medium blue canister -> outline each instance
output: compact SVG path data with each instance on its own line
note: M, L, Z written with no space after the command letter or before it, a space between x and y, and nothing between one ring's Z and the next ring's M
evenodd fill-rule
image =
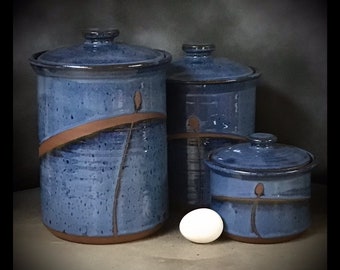
M213 53L216 47L212 44L183 44L184 57L171 63L167 75L168 148L169 193L171 209L180 210L189 210L195 208L209 206L210 199L209 180L206 176L205 170L204 159L209 151L223 145L237 143L246 139L244 137L254 132L255 118L256 84L260 74L256 69L236 62L224 57L214 57Z
M116 29L103 30L90 29L84 33L84 42L80 44L36 53L30 59L30 63L37 75L38 116L42 221L53 234L63 239L79 243L102 244L125 242L145 237L158 230L168 217L167 146L166 119L166 66L171 60L171 56L168 52L114 41L120 32Z
M273 134L265 133L254 133L249 136L249 141L213 150L205 161L210 171L211 196L211 208L220 214L224 222L224 233L232 239L244 242L255 243L274 243L287 241L295 238L308 229L311 223L310 210L311 184L311 171L317 165L314 156L307 151L294 146L277 143L277 138Z

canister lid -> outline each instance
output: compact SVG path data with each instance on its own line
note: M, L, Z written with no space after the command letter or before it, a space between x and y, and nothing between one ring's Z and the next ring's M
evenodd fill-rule
M208 84L211 83L227 83L255 79L259 77L260 75L255 68L241 64L224 57L214 57L212 54L215 49L215 44L196 44L183 44L182 49L185 53L184 57L176 61L172 62L168 70L167 79L168 82L174 82L191 84L204 83Z
M104 70L113 70L136 69L164 64L171 61L171 55L167 52L160 50L134 45L130 45L120 42L115 42L114 39L120 34L118 29L101 30L97 29L90 29L84 32L84 43L68 47L63 47L48 51L45 51L34 54L30 59L32 65L39 68L75 70L93 70L97 71Z
M277 137L272 134L266 133L253 133L248 137L250 141L237 144L231 146L217 149L209 154L208 165L211 165L215 168L230 172L254 174L273 174L271 175L286 173L299 172L311 169L315 164L313 155L305 150L293 146L277 143Z

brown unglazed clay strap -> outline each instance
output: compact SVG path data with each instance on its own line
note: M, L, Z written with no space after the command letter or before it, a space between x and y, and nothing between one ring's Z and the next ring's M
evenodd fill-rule
M306 203L310 202L310 197L292 198L265 198L261 197L259 201L257 197L252 197L244 198L238 197L220 196L212 195L212 199L222 202L244 203L253 203L257 200L259 204L283 204L302 203Z
M109 128L113 128L122 125L132 123L136 123L142 121L153 119L165 119L166 115L162 113L152 112L143 113L139 111L138 113L116 116L110 118L99 120L94 121L77 126L59 133L49 138L41 143L39 147L39 157L56 148L78 139L95 133Z
M199 138L219 138L232 139L241 141L245 141L249 140L245 137L240 135L227 133L212 133L206 132L208 133L190 132L185 132L187 133L182 133L172 134L168 135L168 140L180 139Z

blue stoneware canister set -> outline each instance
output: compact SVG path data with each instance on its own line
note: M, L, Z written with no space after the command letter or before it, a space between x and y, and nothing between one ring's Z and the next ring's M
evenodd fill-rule
M272 243L286 241L299 235L310 226L310 173L316 162L313 155L299 148L277 143L274 135L267 133L254 133L256 84L260 75L255 68L242 65L226 58L213 57L214 44L183 44L184 58L172 62L171 54L162 50L127 44L114 40L119 34L118 29L108 30L90 29L84 33L84 40L81 44L35 53L29 61L37 76L38 118L42 223L56 236L72 242L95 244L106 244L132 241L146 237L157 231L168 220L170 210L182 212L201 207L208 207L214 210L222 217L224 224L224 234L235 240L254 243Z

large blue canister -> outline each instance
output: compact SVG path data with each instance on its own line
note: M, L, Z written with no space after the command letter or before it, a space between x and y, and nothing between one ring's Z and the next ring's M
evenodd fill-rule
M209 179L206 175L204 160L209 151L226 144L238 143L245 140L245 136L254 132L255 126L255 115L256 85L260 74L255 68L241 64L224 57L214 57L213 52L215 48L214 44L203 44L194 43L190 44L183 44L184 57L171 63L167 75L168 150L169 154L168 158L169 186L170 206L175 210L188 210L199 207L209 206L210 198Z
M165 51L114 41L120 32L116 29L103 30L90 29L84 33L84 42L73 46L35 53L30 59L30 63L37 75L38 117L42 222L56 236L73 242L97 244L106 244L130 241L148 236L160 228L168 217L167 146L166 117L166 68L171 59L171 55Z

